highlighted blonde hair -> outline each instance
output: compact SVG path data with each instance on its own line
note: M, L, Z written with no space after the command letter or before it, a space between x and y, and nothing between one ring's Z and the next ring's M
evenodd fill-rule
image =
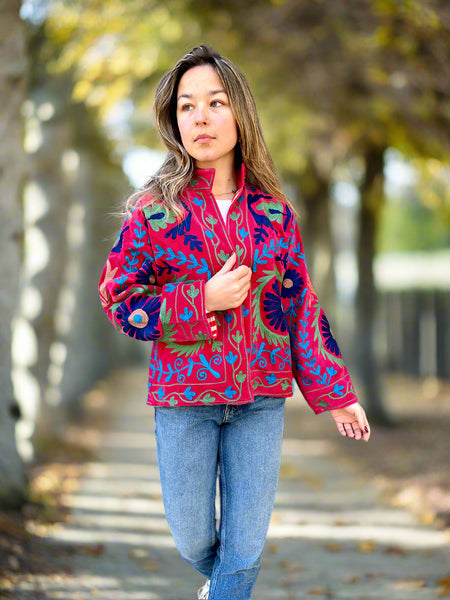
M187 152L182 143L176 116L178 83L185 72L196 66L209 65L213 67L221 81L228 96L233 114L236 120L239 140L235 148L235 164L237 168L243 161L247 169L246 181L250 185L258 188L262 191L283 200L292 206L282 190L271 157L264 141L254 98L247 81L242 72L228 59L206 46L198 46L182 57L162 79L157 87L153 109L155 125L168 151L167 155L162 165L143 187L127 199L125 209L129 212L144 195L149 194L149 198L157 198L179 216L184 212L179 200L179 195L192 179L194 168L194 160Z

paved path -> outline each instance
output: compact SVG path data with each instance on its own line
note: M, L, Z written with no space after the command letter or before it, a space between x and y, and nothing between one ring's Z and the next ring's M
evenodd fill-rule
M255 600L345 599L360 600L433 600L445 594L444 579L450 573L448 541L444 533L419 524L410 513L383 504L374 485L353 474L351 465L334 457L339 443L357 443L331 435L333 425L326 414L316 418L298 397L288 401L280 485L263 560L263 566L254 595ZM178 557L166 524L162 505L153 428L153 410L145 405L146 372L130 371L108 382L108 402L114 412L111 425L101 438L98 461L83 465L79 490L64 496L62 502L71 509L70 519L50 532L52 542L59 550L55 573L61 565L61 577L41 577L40 583L48 598L66 600L194 600L196 586L202 583L201 577ZM376 434L370 443L377 444ZM71 573L63 573L68 566Z

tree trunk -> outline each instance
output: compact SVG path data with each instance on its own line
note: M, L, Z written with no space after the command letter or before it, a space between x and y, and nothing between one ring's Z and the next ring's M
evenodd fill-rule
M14 418L18 416L18 410L14 395L11 376L12 359L11 354L11 322L18 304L23 232L22 216L20 195L24 168L24 161L21 108L24 99L26 67L24 26L19 17L20 0L2 0L0 7L0 94L2 100L2 110L0 120L0 219L2 230L0 241L0 315L0 468L0 505L10 507L18 507L24 501L26 483L23 466L16 448Z
M375 327L377 304L377 293L375 285L373 270L373 263L375 252L376 234L379 217L383 201L384 163L384 148L372 145L367 148L365 155L365 173L360 189L359 237L357 250L358 272L358 287L356 297L356 332L357 364L367 406L367 412L372 421L381 424L387 424L391 422L383 405L383 396L378 365L375 350Z
M83 242L74 240L69 252L69 261L76 255L78 278L72 278L71 285L75 300L71 316L72 328L59 338L68 348L61 387L61 393L69 419L77 417L82 409L82 396L93 384L118 365L140 361L149 351L149 344L136 344L136 340L119 335L109 322L101 307L98 292L98 281L108 254L123 220L110 215L129 187L119 166L112 163L107 146L88 111L80 104L72 116L76 125L75 147L79 156L79 165L72 192L73 206L78 206L79 225L83 230Z

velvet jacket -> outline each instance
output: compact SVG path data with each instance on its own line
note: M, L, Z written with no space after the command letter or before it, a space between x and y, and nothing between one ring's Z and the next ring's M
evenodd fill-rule
M294 213L285 203L247 185L243 164L238 182L239 188L225 221L211 192L215 169L197 169L190 183L180 196L185 215L179 219L160 203L144 196L125 222L103 270L100 283L100 296L103 307L115 327L121 332L139 340L153 341L150 358L148 404L178 406L252 402L255 395L286 397L292 396L294 377L307 402L316 413L348 405L357 401L350 378L326 317L318 301L307 271L302 242ZM207 313L205 309L205 284L222 266L233 251L237 254L236 266L244 264L252 269L251 287L245 302L238 308Z

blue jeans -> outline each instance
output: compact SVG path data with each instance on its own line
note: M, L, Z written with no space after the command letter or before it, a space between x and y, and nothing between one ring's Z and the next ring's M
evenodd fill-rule
M211 581L209 600L250 600L260 567L262 552L273 508L279 473L284 420L285 398L257 396L254 402L241 405L227 405L180 407L155 407L155 414L157 449L166 518L181 556ZM219 471L221 515L218 531L216 530L215 515L216 480Z

